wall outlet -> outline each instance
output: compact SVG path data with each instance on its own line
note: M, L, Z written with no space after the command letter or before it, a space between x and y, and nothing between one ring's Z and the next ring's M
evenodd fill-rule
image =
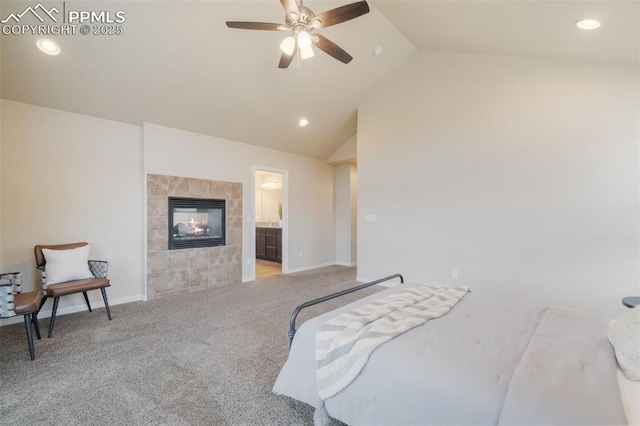
M251 215L247 215L246 219L248 223L251 223L252 221L252 217Z
M373 214L368 214L366 215L365 216L365 222L376 222L377 220L377 216Z
M302 258L303 256L303 251L299 251L299 258Z
M451 275L452 279L457 280L459 276L458 271L457 269L452 269L451 271Z
M253 258L249 257L247 259L247 265L251 265L252 263L252 259Z

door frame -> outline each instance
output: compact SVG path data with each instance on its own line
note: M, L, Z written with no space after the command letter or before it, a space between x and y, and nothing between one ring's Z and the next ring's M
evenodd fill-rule
M253 225L250 233L252 237L251 251L253 262L253 280L255 280L256 254L255 242L256 228L255 223L256 201L256 187L255 183L257 171L273 173L277 173L282 175L282 273L285 274L289 273L289 171L285 169L281 169L270 167L257 165L253 165L251 175L251 224Z

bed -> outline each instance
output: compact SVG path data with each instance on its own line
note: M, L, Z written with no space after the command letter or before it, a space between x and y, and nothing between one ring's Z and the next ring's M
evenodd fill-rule
M555 307L546 307L491 298L470 292L445 315L409 330L376 348L358 375L347 387L322 403L329 415L350 425L501 424L627 424L620 390L631 396L628 403L637 405L638 387L627 384L619 386L615 355L607 338L608 320L598 316ZM295 331L296 315L306 307L352 291L348 290L300 305L292 315L290 327L291 348L289 356L274 385L273 391L316 407L319 403L315 365L315 334L328 320L384 297L421 284L402 284L381 291L305 322ZM360 286L356 290L389 280L402 279L398 274Z

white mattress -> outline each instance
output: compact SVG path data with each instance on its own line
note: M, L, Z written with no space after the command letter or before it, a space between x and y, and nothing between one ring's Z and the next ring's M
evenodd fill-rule
M626 379L623 372L618 368L617 374L618 376L618 382L625 412L629 425L640 425L640 381L633 381Z

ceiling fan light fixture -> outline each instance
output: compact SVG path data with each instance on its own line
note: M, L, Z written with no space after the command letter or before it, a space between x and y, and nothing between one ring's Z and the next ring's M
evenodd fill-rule
M301 60L314 56L314 52L311 48L315 45L318 49L344 64L348 64L353 58L351 55L331 40L314 32L319 30L349 21L371 12L366 0L361 0L331 9L316 15L313 11L303 5L303 0L279 0L286 12L284 25L275 23L246 21L226 21L226 27L247 30L284 31L290 32L288 37L280 43L281 56L277 68L284 69L289 67L296 57L297 68L301 68Z
M282 43L280 44L280 48L283 53L289 56L293 54L295 47L295 40L292 36L288 36L288 37L284 39Z
M297 40L298 48L302 50L304 50L310 48L312 44L312 40L310 34L306 31L303 30L297 33Z
M310 48L303 49L300 51L301 59L304 60L310 58L311 58L314 56L314 52L312 47L308 47Z

